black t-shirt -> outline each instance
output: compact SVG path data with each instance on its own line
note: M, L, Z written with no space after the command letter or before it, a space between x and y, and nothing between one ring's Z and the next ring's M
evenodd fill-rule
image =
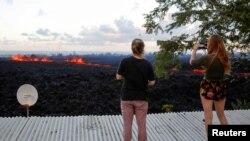
M147 101L148 97L147 91L147 87L148 81L151 81L155 79L155 74L154 76L153 68L150 62L145 59L138 59L132 56L130 57L124 58L120 63L117 73L120 75L122 75L124 78L123 84L121 90L121 100L127 101L130 100L140 100Z

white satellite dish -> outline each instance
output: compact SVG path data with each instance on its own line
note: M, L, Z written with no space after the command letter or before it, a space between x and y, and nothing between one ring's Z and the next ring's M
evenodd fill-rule
M26 108L27 108L27 117L29 114L28 108L34 105L37 101L38 97L38 93L36 89L33 85L27 84L23 84L25 85L21 85L18 89L17 94L17 99L20 104Z

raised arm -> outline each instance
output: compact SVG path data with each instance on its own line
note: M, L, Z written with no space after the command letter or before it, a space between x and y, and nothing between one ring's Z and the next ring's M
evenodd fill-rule
M198 49L199 45L197 42L196 44L194 44L193 50L189 61L190 65L192 65L192 61L196 59L196 53Z

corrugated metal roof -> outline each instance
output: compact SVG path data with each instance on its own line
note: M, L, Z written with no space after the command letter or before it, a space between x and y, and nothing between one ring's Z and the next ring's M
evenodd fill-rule
M82 116L49 117L8 117L0 117L0 140L3 141L122 141L122 119L121 115L110 115L102 116L84 115ZM147 121L147 125L148 141L197 141L206 140L206 137L204 129L203 115L203 111L198 111L196 112L163 113L159 114L148 114ZM250 124L250 110L228 110L230 111L225 111L229 124ZM133 128L133 141L137 141L137 129L136 122L134 119ZM213 124L220 124L214 111L213 110L214 117Z

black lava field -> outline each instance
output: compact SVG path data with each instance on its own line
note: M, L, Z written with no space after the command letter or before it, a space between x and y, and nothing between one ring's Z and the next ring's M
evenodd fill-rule
M120 107L120 89L123 82L115 80L115 75L118 64L112 64L111 67L97 67L59 62L44 63L40 62L18 62L7 60L0 60L0 116L3 117L26 116L26 110L18 103L16 95L19 87L24 84L31 84L36 87L38 94L38 100L30 109L30 116L65 116L88 115L114 115L121 114ZM148 113L161 113L166 112L162 107L166 104L173 105L172 112L191 111L201 111L202 109L200 98L198 93L199 89L199 85L202 75L200 74L194 74L189 71L184 71L181 73L171 75L169 79L157 79L156 85L148 90L149 92L149 109ZM231 78L228 82L226 110L231 110L233 108L231 103L236 101L236 99L250 101L249 93L250 89L250 85L249 78L242 77L238 78Z

